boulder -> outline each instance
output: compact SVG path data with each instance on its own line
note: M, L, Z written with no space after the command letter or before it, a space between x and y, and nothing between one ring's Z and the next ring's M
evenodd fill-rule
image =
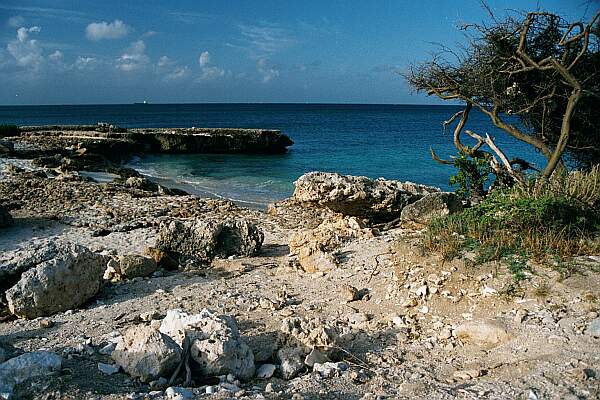
M113 360L126 372L132 376L141 378L142 381L147 382L163 377L169 377L181 361L181 348L173 339L166 335L151 327L145 326L138 326L128 329L112 353Z
M125 179L125 186L136 189L141 190L155 192L159 190L159 185L156 183L146 178L142 177L133 176Z
M0 206L0 228L4 228L12 225L14 221L11 215L8 210L4 207Z
M510 339L511 337L504 325L498 321L492 320L483 320L479 321L472 321L464 323L458 326L455 331L456 337L464 341L480 345L497 345Z
M0 154L9 154L14 151L14 144L13 142L5 141L0 141Z
M447 192L429 193L422 198L413 203L409 204L402 209L401 216L402 221L411 222L426 225L430 223L433 219L460 212L463 208L462 202L459 196L453 193Z
M118 258L119 267L121 275L129 279L137 277L142 277L149 276L157 270L157 262L152 258L136 255L123 255Z
M340 175L336 173L310 172L300 177L295 183L295 190L292 198L298 202L318 206L323 206L345 215L381 220L391 220L398 217L401 211L406 205L414 202L429 193L439 192L438 188L408 182L380 179L373 180L363 176Z
M232 317L224 315L218 315L204 308L199 314L190 315L180 310L169 310L160 327L161 332L173 338L178 344L183 345L186 335L189 341L191 358L198 363L204 375L214 376L232 374L241 379L247 380L253 378L255 371L254 357L251 350L241 337L236 324Z
M234 255L251 256L259 252L265 235L253 224L245 220L229 220L221 221L196 219L186 222L175 220L165 223L161 223L156 241L156 248L194 258L204 262L209 262L216 256L226 257Z
M26 353L8 360L0 364L0 398L10 398L12 394L14 386L33 378L45 376L61 371L62 365L62 358L54 353L46 351L36 351L34 352Z
M16 284L5 292L10 312L20 317L33 318L49 315L80 306L96 294L100 288L106 263L106 257L92 252L84 246L68 243L48 243L40 248L25 250L21 253L23 257L18 261L12 260L12 264L0 266L0 270L13 271L25 270Z

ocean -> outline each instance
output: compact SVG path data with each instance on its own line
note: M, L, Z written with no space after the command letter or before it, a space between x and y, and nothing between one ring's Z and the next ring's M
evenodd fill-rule
M99 122L108 122L124 127L221 127L278 129L289 136L295 143L285 155L236 155L216 154L147 156L131 159L127 165L168 185L184 188L196 194L231 199L241 204L263 208L270 202L287 197L293 192L293 181L308 171L325 171L379 178L406 180L449 189L448 181L454 167L438 164L431 159L429 147L433 146L439 156L446 157L455 153L451 130L444 131L441 124L462 107L456 105L376 105L342 104L129 104L120 105L0 106L0 123L13 123L19 125L67 124L95 124ZM490 133L510 157L521 157L541 163L543 159L524 144L509 137L492 125L484 114L472 112L468 128L481 134Z

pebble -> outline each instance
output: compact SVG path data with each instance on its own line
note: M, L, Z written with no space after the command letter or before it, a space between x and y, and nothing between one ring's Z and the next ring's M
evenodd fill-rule
M342 372L346 371L349 368L347 364L343 362L339 362L335 363L331 362L327 362L322 364L316 362L313 366L313 371L317 373L324 378L331 378L336 376L340 376Z
M596 318L590 322L588 326L586 331L589 336L600 338L600 317Z
M210 385L205 388L205 393L208 394L213 394L215 393L215 389L214 386L210 386Z
M109 343L101 349L99 351L100 354L110 356L113 352L116 347L116 343Z
M273 384L272 383L268 383L265 388L265 392L270 393L274 392Z
M54 321L50 320L52 319L45 318L40 320L40 327L43 328L49 328L53 326L54 326Z

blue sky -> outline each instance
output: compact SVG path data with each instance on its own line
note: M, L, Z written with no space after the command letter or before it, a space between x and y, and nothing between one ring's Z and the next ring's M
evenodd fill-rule
M51 1L1 0L0 8L0 104L44 104L127 103L146 100L153 103L200 102L334 102L357 103L426 103L434 101L412 93L397 73L413 62L425 59L436 48L432 42L452 44L465 40L456 26L466 22L481 22L487 17L478 0L346 1L327 0L169 1L145 0L135 1L113 0L94 1L55 0ZM509 9L528 10L541 8L573 18L590 17L599 6L600 2L579 0L491 1L487 2L499 16Z

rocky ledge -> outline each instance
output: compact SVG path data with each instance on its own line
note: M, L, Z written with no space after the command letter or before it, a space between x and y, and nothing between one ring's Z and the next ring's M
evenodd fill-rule
M91 153L101 155L110 159L125 158L132 154L181 153L252 153L275 154L285 153L294 142L286 135L277 130L263 129L215 128L136 128L126 129L102 123L96 125L20 126L13 136L7 137L3 140L5 152L23 157L53 154L67 155L72 150L77 150L81 153Z

